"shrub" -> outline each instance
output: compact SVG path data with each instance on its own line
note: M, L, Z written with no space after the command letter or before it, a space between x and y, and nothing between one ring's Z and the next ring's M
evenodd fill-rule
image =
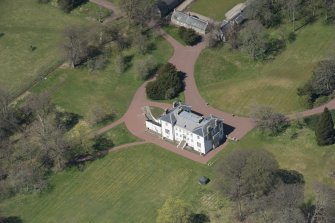
M288 36L288 41L291 43L295 41L296 39L296 34L294 32L290 32Z
M179 72L177 71L175 66L171 64L168 63L159 69L157 78L155 81L151 82L146 86L146 90L147 96L151 99L156 100L171 99L177 96L183 89L183 84L182 79Z
M59 8L60 6L60 9L67 13L71 12L73 9L77 7L86 2L88 1L86 0L59 0L57 1Z
M126 64L125 59L122 55L118 55L115 59L114 61L115 67L115 71L119 74L124 73L126 69Z
M50 2L50 0L37 0L38 3L45 4Z
M95 138L95 143L94 141L93 148L97 151L101 151L106 150L113 147L114 145L113 141L109 139L104 136L97 136L99 137Z
M317 98L314 103L314 107L317 107L326 103L327 101L328 103L329 97L327 96L322 96L318 98Z
M187 29L183 27L181 27L178 33L180 37L184 40L187 45L195 45L199 42L201 41L201 36L197 34L194 30L190 29Z
M329 112L328 108L325 108L319 119L315 129L315 134L318 146L322 146L334 144L335 140L335 136L334 125L331 113Z
M88 69L92 71L97 70L102 70L106 67L107 63L107 59L102 55L99 55L99 56L92 58L87 61L87 65Z

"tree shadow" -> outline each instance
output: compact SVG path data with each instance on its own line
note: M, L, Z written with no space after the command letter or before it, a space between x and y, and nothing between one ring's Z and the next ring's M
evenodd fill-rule
M124 62L126 66L125 70L126 72L129 68L130 70L130 68L133 64L132 63L134 56L135 55L129 55L124 57Z
M292 170L279 169L275 174L283 183L288 184L303 184L305 183L303 174L299 173L298 171Z
M210 222L210 218L206 215L201 213L202 214L193 214L191 217L191 222L194 223L208 223Z
M23 223L22 219L20 217L14 216L10 216L8 217L0 218L0 223Z

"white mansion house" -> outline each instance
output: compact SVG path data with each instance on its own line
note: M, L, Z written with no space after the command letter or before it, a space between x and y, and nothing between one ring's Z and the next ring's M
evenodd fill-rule
M166 110L166 112L161 115L160 118L156 119L151 115L147 115L146 128L160 135L161 137L178 143L178 148L184 148L187 146L202 154L205 154L219 146L223 141L225 137L223 126L223 120L213 116L204 117L192 111L190 106L185 105L178 103L174 103L173 108Z

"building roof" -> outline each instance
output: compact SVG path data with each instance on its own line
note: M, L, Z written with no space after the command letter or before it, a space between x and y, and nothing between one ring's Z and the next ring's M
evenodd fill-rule
M244 3L239 3L230 10L225 14L227 20L229 20L229 21L234 19L242 13L246 7L246 4Z
M186 105L180 104L176 104L175 107L170 110L169 110L163 115L162 115L160 119L171 124L187 130L194 133L195 134L203 137L207 135L211 129L213 129L217 127L218 122L222 122L223 121L218 118L213 116L204 117L200 114L198 114L191 110L191 107Z
M207 28L208 24L208 22L202 19L198 18L195 17L183 12L175 10L172 15L172 19L179 22L180 23L184 24L196 29L201 30L205 32Z
M162 15L162 16L166 16L167 15L180 4L185 0L159 0L158 3L158 8L160 11Z

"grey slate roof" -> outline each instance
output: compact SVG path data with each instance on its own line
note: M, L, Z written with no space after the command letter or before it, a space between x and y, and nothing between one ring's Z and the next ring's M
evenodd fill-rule
M175 10L172 15L172 19L181 23L203 31L205 32L207 28L208 24L208 22L199 18L197 18L193 16L186 14L186 13Z
M197 135L204 137L205 136L209 134L208 130L218 127L216 126L217 122L221 122L223 121L214 116L205 117L205 118L199 114L192 112L191 107L186 105L178 104L178 105L170 110L167 111L160 119L171 124L187 130L192 132Z

